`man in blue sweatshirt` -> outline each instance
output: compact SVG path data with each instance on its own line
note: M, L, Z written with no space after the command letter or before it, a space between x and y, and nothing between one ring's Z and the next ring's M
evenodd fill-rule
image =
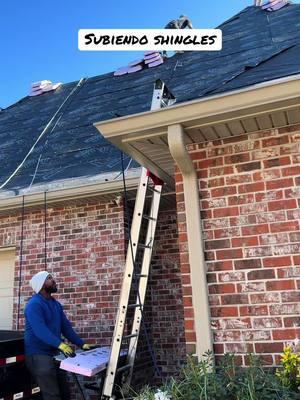
M57 286L55 281L51 275L46 271L41 271L33 276L30 282L31 286L36 294L30 299L25 309L25 345L26 365L36 380L40 388L44 400L69 400L70 396L63 371L58 369L54 361L54 356L58 354L60 350L67 357L76 356L71 347L62 340L62 336L72 343L85 350L90 349L90 345L86 344L82 340L73 329L70 322L67 318L60 303L52 297L52 293L57 293Z

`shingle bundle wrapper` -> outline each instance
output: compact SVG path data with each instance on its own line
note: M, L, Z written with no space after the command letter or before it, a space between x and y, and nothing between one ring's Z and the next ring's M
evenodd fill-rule
M264 10L271 11L275 11L280 9L285 6L289 4L289 1L287 0L269 0L264 4L262 5L262 9Z
M144 59L138 59L129 63L127 66L119 68L119 69L114 72L114 76L119 76L124 75L130 73L136 72L143 69Z
M127 74L136 72L146 68L150 68L155 67L163 63L163 59L160 53L156 51L148 51L144 53L144 57L141 59L135 60L129 63L128 66L122 67L120 68L114 72L114 76L119 76Z
M139 71L143 69L143 59L138 59L133 61L128 64L128 73L131 73Z
M144 57L145 62L149 67L149 68L157 66L163 63L163 59L160 53L156 51L145 52Z
M76 354L76 357L63 359L60 364L60 369L76 373L81 375L90 377L101 371L105 370L106 367L109 360L110 348L106 347L103 347L79 353ZM124 357L126 354L126 350L121 350L120 357ZM60 356L55 358L60 362Z
M41 81L40 81L32 83L31 88L31 92L30 90L29 96L36 96L41 94L47 92L54 90L61 86L61 83L59 83L53 84L51 81L47 80L43 80Z
M114 76L119 76L124 75L128 73L128 68L130 67L122 67L120 68L114 72Z

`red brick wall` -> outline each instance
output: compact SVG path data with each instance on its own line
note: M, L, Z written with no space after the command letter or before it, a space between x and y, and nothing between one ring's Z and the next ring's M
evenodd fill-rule
M84 205L76 206L48 207L47 271L53 273L58 285L58 292L56 296L64 306L66 312L77 331L85 340L106 345L110 344L116 309L118 305L120 285L124 263L124 228L123 207L117 207L114 203L88 202ZM21 302L21 316L23 316L23 308L32 293L29 283L31 276L44 268L44 215L43 211L32 212L27 209L24 222L23 264ZM19 259L20 252L21 230L21 215L0 218L0 246L7 244L10 235L10 245L16 245L16 254ZM15 304L17 304L17 294L19 270L19 262L17 259L15 269ZM23 327L23 317L20 322Z
M278 363L278 354L282 351L284 343L300 337L300 213L299 209L300 186L300 125L292 128L266 131L207 143L187 146L198 173L205 246L205 254L208 270L207 277L216 355L226 352L234 352L238 354L241 362L246 362L246 352L254 352L264 355L266 363ZM184 285L184 295L186 334L189 349L193 351L195 347L194 317L191 296L182 177L177 170L176 177L176 189L177 193L181 268Z
M186 358L185 329L184 324L184 315L182 293L182 285L180 269L180 263L178 247L178 234L176 210L160 213L157 226L154 251L152 261L148 300L151 304L152 310L152 335L154 340L156 353L162 376L173 375L178 373L180 366Z

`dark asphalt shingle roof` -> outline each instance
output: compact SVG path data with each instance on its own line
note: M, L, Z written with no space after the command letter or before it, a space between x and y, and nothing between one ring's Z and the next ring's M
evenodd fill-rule
M149 110L152 97L153 85L156 79L161 78L176 97L177 103L244 87L278 78L300 73L300 5L291 4L275 12L262 11L260 7L248 7L220 26L223 32L223 50L218 52L187 52L173 56L162 65L158 67L115 78L111 73L87 79L83 86L77 90L65 107L63 115L56 125L54 130L45 134L16 176L10 181L6 188L28 187L35 173L34 184L51 182L62 179L90 176L108 172L116 172L120 170L120 152L104 139L92 125L95 122ZM35 97L26 97L15 104L0 112L0 186L22 161L51 118L65 99L78 83L73 82L64 85L55 92Z

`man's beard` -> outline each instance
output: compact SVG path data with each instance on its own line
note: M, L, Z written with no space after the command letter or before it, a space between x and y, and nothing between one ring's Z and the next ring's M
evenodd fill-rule
M47 293L50 294L58 292L56 291L58 290L56 285L54 286L46 287L44 288Z

